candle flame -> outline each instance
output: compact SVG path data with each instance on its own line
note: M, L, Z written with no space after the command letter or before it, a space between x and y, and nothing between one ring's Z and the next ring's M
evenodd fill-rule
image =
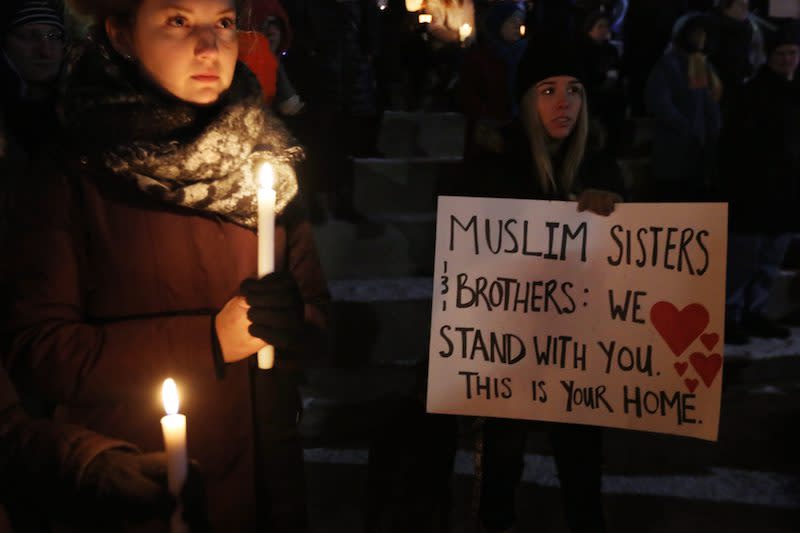
M420 24L431 23L432 21L432 15L430 14L419 14L418 19Z
M520 34L521 36L525 36L526 32L526 27L525 25L521 25L520 28Z
M459 33L461 41L465 40L470 36L472 32L472 28L470 24L466 23L460 27Z
M258 175L258 179L259 187L263 189L272 189L274 182L274 170L271 164L267 162L263 162L259 168Z
M175 381L171 378L169 378L164 381L162 388L162 395L165 411L169 415L173 415L178 413L179 404L179 400L177 388Z
M423 6L423 0L405 0L405 6L407 11L412 13L421 10Z

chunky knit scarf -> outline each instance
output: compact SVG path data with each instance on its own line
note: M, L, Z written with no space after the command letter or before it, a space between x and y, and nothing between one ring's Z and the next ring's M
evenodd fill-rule
M279 214L297 193L297 183L292 164L302 157L302 150L296 146L282 124L263 106L261 92L256 78L245 68L238 64L231 88L213 106L205 107L188 104L166 93L141 75L137 66L119 57L101 38L92 37L73 51L67 65L62 97L61 116L70 138L85 155L95 158L114 175L166 203L214 214L246 227L255 228L257 224L256 171L261 162L270 162L275 172L276 210Z

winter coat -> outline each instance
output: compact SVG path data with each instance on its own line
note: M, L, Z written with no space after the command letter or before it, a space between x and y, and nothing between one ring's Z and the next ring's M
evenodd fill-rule
M189 456L199 461L205 473L211 523L216 531L253 531L255 514L254 459L251 372L247 360L217 368L212 352L213 317L238 290L241 281L256 274L256 233L221 218L158 202L85 159L55 147L38 160L29 180L33 189L15 203L21 208L11 255L14 265L14 298L9 330L11 342L7 354L8 368L36 385L38 391L56 404L55 420L79 424L103 434L134 443L145 452L161 450L164 445L159 420L164 413L159 391L164 378L174 377L181 393L181 411L187 418ZM319 348L328 293L314 246L310 224L287 209L275 224L275 262L277 270L289 270L297 281L306 304L307 330L299 359ZM277 365L287 354L277 353Z
M726 89L726 95L739 91L749 77L753 75L753 66L751 60L751 51L753 43L753 26L749 18L741 21L729 17L719 12L715 12L711 19L713 23L710 39L709 57Z
M467 51L460 74L457 94L459 106L467 119L465 135L465 155L468 159L475 150L480 150L475 144L474 133L478 122L484 122L494 127L507 126L515 117L512 96L516 85L509 82L509 68L516 69L526 42L520 41L513 46L520 48L520 53L516 53L516 59L510 62L504 61L489 43L481 43L472 47Z
M13 386L4 369L0 366L0 504L35 499L41 502L48 502L48 512L63 516L69 513L71 503L75 502L76 492L85 469L97 455L106 450L114 448L132 449L129 444L108 438L76 426L54 423L45 419L32 419L23 411Z
M485 154L471 162L466 171L466 178L458 194L503 198L562 200L574 200L584 189L597 189L611 191L625 196L624 185L620 170L615 160L593 145L591 141L587 141L587 149L571 190L548 193L541 190L536 172L528 138L521 124L517 121L503 130L504 144L503 154ZM560 167L559 161L562 155L558 153L554 156L553 165L556 173Z
M714 101L710 88L691 89L689 85L687 54L672 46L656 64L649 77L646 88L645 99L648 111L655 118L655 125L652 160L653 173L656 180L669 182L686 181L700 186L709 175L713 161L715 148L721 125L719 105Z
M730 120L726 123L721 140L719 181L726 197L730 202L730 226L737 231L776 232L798 231L800 227L796 214L797 206L800 201L800 83L796 80L790 81L776 74L766 64L744 88L740 99L731 107Z

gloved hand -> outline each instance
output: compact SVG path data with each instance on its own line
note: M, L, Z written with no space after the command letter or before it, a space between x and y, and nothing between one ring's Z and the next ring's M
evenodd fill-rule
M155 518L168 518L177 504L166 488L166 466L164 453L156 453L142 454L128 449L110 449L101 453L90 462L79 482L79 496L81 503L86 503L104 515L134 522L142 522Z
M301 332L304 320L304 304L298 286L289 272L274 272L260 279L246 279L241 285L241 292L250 308L247 312L247 317L252 323L248 329L250 334L263 340L279 349L289 348Z
M157 519L168 520L179 502L168 492L166 474L166 453L160 452L143 454L127 449L110 449L99 454L86 468L79 484L79 496L82 503L90 507L91 511L100 522L121 520L136 523ZM204 533L210 531L204 480L196 461L190 461L186 482L180 496L182 517L192 533Z
M594 189L586 189L578 196L578 211L581 212L587 210L602 216L608 216L613 212L616 204L620 203L624 200L619 194L609 191Z

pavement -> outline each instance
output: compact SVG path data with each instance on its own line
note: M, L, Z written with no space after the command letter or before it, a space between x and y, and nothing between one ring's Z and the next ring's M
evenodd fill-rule
M794 429L800 420L800 328L795 328L790 340L761 340L742 347L727 347L719 438L717 443L675 436L613 429L604 429L604 502L609 532L727 532L800 533L800 439ZM474 444L478 433L473 420L460 419L459 445L452 477L449 530L424 523L409 525L402 519L418 501L399 487L413 479L404 469L414 468L414 454L426 449L405 433L416 431L416 426L396 427L399 445L393 449L394 459L381 465L398 484L382 498L381 509L375 511L368 464L375 428L391 420L398 403L385 398L367 405L356 402L341 405L337 416L329 409L326 421L318 420L313 435L307 435L305 452L309 487L309 502L313 531L321 533L397 531L420 532L434 531L475 532L476 485ZM557 533L567 532L562 513L558 484L549 444L543 434L530 432L523 481L518 492L518 532ZM370 530L365 526L369 512L382 513L380 525ZM308 414L313 417L313 399Z

